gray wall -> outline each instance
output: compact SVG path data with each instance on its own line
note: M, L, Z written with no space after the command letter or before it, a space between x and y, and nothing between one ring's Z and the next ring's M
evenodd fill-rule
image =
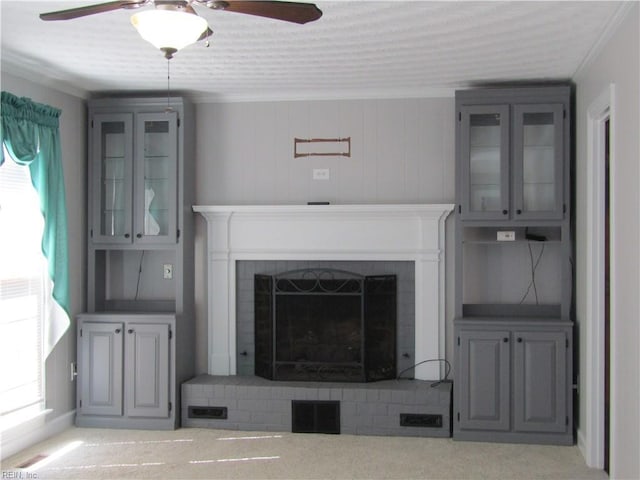
M80 98L37 84L2 71L1 76L2 89L18 96L28 97L37 102L47 104L62 110L60 118L60 130L68 216L70 292L72 323L69 329L48 357L46 361L46 407L53 410L47 417L47 422L75 409L75 382L70 381L70 363L76 361L75 322L75 315L84 309L85 262L86 240L85 236L86 212L86 117L85 102Z
M612 371L611 386L612 405L611 478L640 478L640 438L640 358L638 345L640 341L640 216L640 200L638 185L640 178L640 146L639 142L640 122L639 26L640 6L636 1L630 12L596 56L575 78L577 95L576 129L577 147L576 172L576 235L577 319L580 324L584 323L588 298L585 281L587 259L584 240L591 233L587 231L587 174L586 170L587 152L587 109L611 83L615 83L614 125L611 197L612 300L611 339ZM587 367L587 360L584 355L586 340L586 328L580 328L580 369L584 372ZM580 401L580 424L585 426L585 398Z
M197 105L197 199L199 203L248 204L298 204L316 200L326 200L337 203L367 203L438 202L454 200L454 126L453 98L427 99L249 103L201 104ZM352 142L352 157L323 157L293 158L293 138L350 137ZM312 181L312 168L330 168L330 181Z
M344 204L399 203L454 203L454 101L452 97L417 99L315 101L208 104L197 104L196 139L196 204L299 204L321 200ZM204 218L198 217L196 226L196 372L207 372L206 277L206 231ZM303 138L351 137L352 157L304 157L295 159L293 155L294 137ZM448 233L447 280L447 320L452 316L453 270L452 222L450 218L447 224ZM330 181L312 180L314 168L330 168ZM451 334L446 344L451 348Z

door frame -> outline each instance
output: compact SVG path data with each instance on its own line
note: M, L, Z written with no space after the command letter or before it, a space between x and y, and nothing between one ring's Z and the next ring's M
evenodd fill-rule
M610 145L610 185L615 185L615 134L615 84L610 84L604 90L590 105L587 112L587 173L586 252L586 317L582 330L586 336L584 344L585 352L581 356L584 360L581 370L582 382L580 394L585 400L586 411L584 417L586 425L582 425L578 434L578 443L588 466L602 469L604 465L605 357L604 299L605 289L604 283L605 267L604 249L605 245L605 158L604 153L605 145L604 124L609 119ZM610 262L611 297L615 291L614 263ZM615 303L612 298L610 306L610 319L615 318ZM611 234L610 241L610 258L614 258L614 242ZM611 207L610 216L610 225L615 225L615 212ZM613 336L614 325L611 321L611 338ZM611 358L611 369L614 370L614 358Z

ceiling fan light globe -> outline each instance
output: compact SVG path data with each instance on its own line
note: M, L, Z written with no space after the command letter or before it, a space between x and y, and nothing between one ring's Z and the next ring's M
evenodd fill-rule
M198 41L208 27L206 20L194 14L180 11L160 10L145 10L132 15L131 22L143 39L145 39L157 48L161 50L166 49L177 51L185 47Z

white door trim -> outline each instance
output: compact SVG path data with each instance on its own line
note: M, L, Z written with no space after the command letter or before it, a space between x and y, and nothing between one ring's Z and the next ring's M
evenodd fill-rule
M583 382L581 386L581 395L585 400L586 411L585 415L586 425L582 425L578 433L578 444L589 467L596 468L604 468L604 370L605 360L604 337L604 271L605 267L604 248L605 221L604 198L605 193L604 122L609 119L610 137L613 141L615 128L614 102L615 98L615 84L610 84L589 107L587 113L587 159L586 268L586 314L585 323L581 329L586 335L584 359L585 363L581 369ZM613 184L614 142L610 140L610 182ZM614 224L613 209L610 213L610 224ZM611 282L615 277L611 270L610 274ZM610 248L613 249L613 242L610 238ZM610 301L612 310L614 302ZM611 292L615 291L611 284ZM613 311L610 318L614 318Z

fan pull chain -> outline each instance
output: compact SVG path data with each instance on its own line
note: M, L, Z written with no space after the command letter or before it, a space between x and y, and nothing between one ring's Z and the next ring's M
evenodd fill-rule
M174 111L173 110L170 105L170 58L167 58L167 106L165 110L166 113L170 112Z

